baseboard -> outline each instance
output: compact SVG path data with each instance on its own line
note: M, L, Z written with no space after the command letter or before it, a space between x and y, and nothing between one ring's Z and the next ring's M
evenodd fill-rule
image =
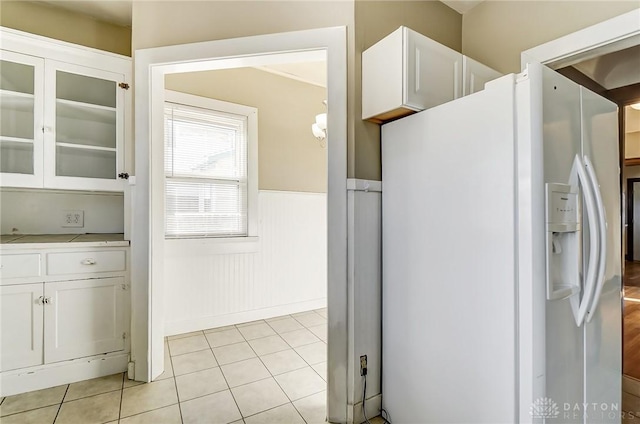
M212 328L271 318L279 316L323 308L327 307L327 298L323 298L306 301L254 310L216 316L211 316L179 321L165 323L165 336L180 334Z
M367 399L365 403L366 411L366 415L368 419L370 419L379 415L381 410L382 404L382 398L381 394L377 394ZM354 405L348 408L348 413L347 422L350 424L360 424L366 421L363 413L362 402L359 402Z
M85 358L10 371L0 373L0 396L8 396L57 386L128 371L129 353L105 354L98 357Z
M640 397L640 380L634 378L626 375L622 375L622 388L623 392L625 392L635 396Z

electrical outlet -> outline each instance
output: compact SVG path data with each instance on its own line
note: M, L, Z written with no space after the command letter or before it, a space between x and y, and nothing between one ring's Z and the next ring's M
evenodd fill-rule
M71 227L80 228L84 227L84 210L64 210L63 213L63 220L62 227Z
M360 356L360 375L363 376L367 375L367 355L364 355Z

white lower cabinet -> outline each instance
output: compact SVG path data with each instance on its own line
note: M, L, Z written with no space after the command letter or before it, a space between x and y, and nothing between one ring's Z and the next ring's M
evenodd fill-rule
M70 245L53 248L22 245L18 248L0 246L0 268L3 272L0 277L0 396L6 396L126 371L129 360L129 320L128 247L109 247Z
M123 306L123 293L126 288L123 277L45 283L44 344L44 358L47 363L124 350L126 333Z
M123 277L0 286L2 341L1 350L0 371L5 371L106 353L125 350L126 328L124 306L125 281Z
M0 323L1 327L0 364L0 371L5 371L43 364L43 283L26 284L7 286L0 286Z

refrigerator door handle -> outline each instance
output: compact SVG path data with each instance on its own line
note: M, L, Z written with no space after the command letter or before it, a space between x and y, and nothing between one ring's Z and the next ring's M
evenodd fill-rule
M595 294L590 302L585 321L590 322L597 309L604 283L604 277L606 265L607 245L607 231L606 212L602 198L600 188L594 168L589 158L585 154L584 158L585 166L593 191L595 197L598 214L599 237L600 241L599 252L597 277L595 281Z
M571 174L570 184L575 185L579 181L585 202L589 225L589 232L590 244L588 265L583 287L584 289L581 301L576 294L571 299L571 305L578 328L583 324L594 294L595 287L598 268L598 253L600 249L600 233L597 224L598 215L596 203L589 178L586 172L585 167L580 159L579 155L576 154Z

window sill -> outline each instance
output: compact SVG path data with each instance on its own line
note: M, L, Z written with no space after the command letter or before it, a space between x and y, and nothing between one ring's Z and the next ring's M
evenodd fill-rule
M165 239L165 254L173 257L204 256L223 254L254 253L259 251L259 237L253 236L248 237L203 238L185 239Z

